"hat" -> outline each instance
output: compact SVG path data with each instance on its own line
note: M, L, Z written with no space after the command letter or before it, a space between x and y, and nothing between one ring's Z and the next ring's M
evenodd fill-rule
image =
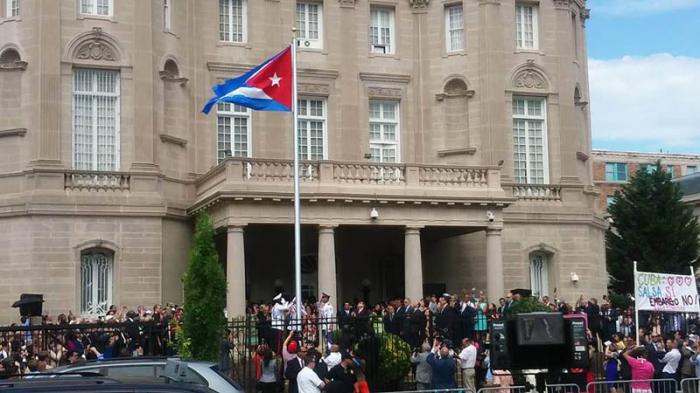
M328 293L323 292L322 293L321 297L324 298L330 298L330 295L326 294Z
M341 360L345 360L348 359L352 360L353 358L353 356L348 352L344 351L341 356Z
M274 297L273 296L273 301L278 301L282 299L282 293L279 293L279 294Z
M296 341L291 341L287 346L287 351L290 353L296 353L298 348L298 345Z
M449 298L452 296L450 294L445 292L445 293L442 294L442 297Z

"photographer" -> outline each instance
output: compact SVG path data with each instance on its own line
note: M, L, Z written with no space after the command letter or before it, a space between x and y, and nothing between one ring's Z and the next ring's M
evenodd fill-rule
M417 364L416 371L416 380L417 390L428 390L430 386L432 377L432 369L430 365L427 361L431 348L429 344L425 341L422 345L420 354L416 351L412 354L411 363Z
M447 342L441 342L435 338L432 351L428 356L427 361L431 367L432 371L431 389L451 389L456 387L454 378L455 372L455 361L450 354L450 349Z

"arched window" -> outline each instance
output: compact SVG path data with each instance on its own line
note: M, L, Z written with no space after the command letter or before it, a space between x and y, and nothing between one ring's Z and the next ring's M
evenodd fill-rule
M82 315L105 315L112 302L112 294L113 252L105 249L91 249L81 252L80 273L80 311Z
M179 69L176 62L171 59L169 59L165 62L163 71L169 76L173 78L178 78L179 76Z
M21 61L21 59L19 53L15 50L11 48L4 50L0 56L0 64L4 65L5 66L11 66L15 64L17 62Z
M530 279L532 294L537 297L549 296L549 279L548 275L549 269L549 259L546 254L537 252L530 255Z

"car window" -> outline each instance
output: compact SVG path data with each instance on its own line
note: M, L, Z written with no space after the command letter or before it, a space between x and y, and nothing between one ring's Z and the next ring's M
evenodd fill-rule
M211 365L210 369L215 372L223 378L229 384L235 388L240 391L244 391L243 387L233 380L219 369L218 365Z

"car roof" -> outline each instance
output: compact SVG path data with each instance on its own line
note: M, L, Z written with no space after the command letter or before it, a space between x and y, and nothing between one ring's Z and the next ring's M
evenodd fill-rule
M42 378L34 379L5 380L0 382L0 390L3 392L24 392L28 393L53 392L98 392L102 393L109 392L115 393L128 392L136 393L141 392L155 393L160 392L166 393L170 392L175 393L208 393L212 391L205 386L183 383L170 383L156 384L150 383L146 384L122 383L114 379L102 377L88 377L90 378L67 379L63 379L59 382L54 379L46 379Z
M59 367L53 369L54 372L66 370L73 368L98 365L110 366L111 365L136 364L146 363L149 364L164 364L169 360L171 360L183 362L189 365L198 365L210 367L216 364L214 363L206 361L192 360L186 360L175 357L117 357L108 359L100 360L93 359Z

